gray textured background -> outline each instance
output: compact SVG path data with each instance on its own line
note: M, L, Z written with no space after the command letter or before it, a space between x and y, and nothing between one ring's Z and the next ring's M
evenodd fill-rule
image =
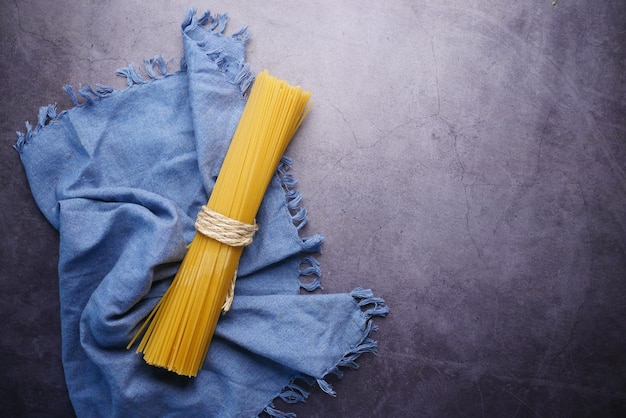
M326 240L322 261L324 292L345 292L359 285L372 288L391 306L391 314L379 323L380 356L363 355L360 369L333 383L339 396L332 398L316 390L306 404L290 408L303 417L521 416L625 416L626 404L626 1L552 1L474 0L372 2L315 0L305 2L81 0L6 0L0 7L1 196L0 329L0 416L72 416L61 368L57 262L58 236L34 205L18 155L11 147L26 118L35 123L38 106L56 101L60 110L72 106L61 86L99 83L123 87L124 80L113 77L114 70L161 53L175 69L182 50L179 26L187 6L231 14L230 34L247 22L252 33L247 56L255 73L267 67L275 74L312 90L316 106L289 150L310 217L309 231L324 233Z

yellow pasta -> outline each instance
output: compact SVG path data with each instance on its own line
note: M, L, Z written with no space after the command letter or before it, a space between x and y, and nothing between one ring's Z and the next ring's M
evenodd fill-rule
M144 333L136 352L142 353L147 363L190 377L196 376L204 361L220 314L232 289L239 260L244 247L249 242L255 227L254 219L270 181L288 144L308 112L310 93L269 75L266 69L256 79L228 150L211 196L196 225L198 229L170 287L128 345L129 349L138 337ZM217 225L217 232L205 231L204 221L211 230ZM235 235L234 244L227 238Z

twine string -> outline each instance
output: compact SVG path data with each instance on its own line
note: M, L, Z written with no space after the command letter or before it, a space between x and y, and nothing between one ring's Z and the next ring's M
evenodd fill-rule
M254 234L258 229L257 223L251 224L247 224L221 214L210 209L205 205L198 214L195 225L196 230L206 236L216 240L224 244L235 247L242 246L246 246L252 243Z

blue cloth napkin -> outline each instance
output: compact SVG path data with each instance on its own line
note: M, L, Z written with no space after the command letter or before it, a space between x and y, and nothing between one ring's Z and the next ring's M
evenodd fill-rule
M384 316L388 311L382 299L374 297L371 291L360 288L345 294L306 294L320 286L320 267L313 255L321 250L322 236L299 236L307 218L293 177L288 173L290 162L285 157L268 189L256 219L260 230L241 258L234 302L230 311L221 318L204 365L196 378L187 378L146 364L139 354L125 348L139 325L166 290L193 236L195 216L208 199L246 100L245 93L254 78L245 59L246 27L231 36L224 36L227 15L198 14L190 9L182 22L183 56L180 69L171 73L161 56L145 61L145 70L139 71L132 65L117 72L128 80L128 88L117 90L103 86L66 89L77 106L57 114L55 105L41 107L36 126L28 125L16 143L34 198L45 217L60 233L59 270L64 370L71 399L78 417L190 416L215 417L294 416L277 410L272 402L279 397L288 403L302 401L309 395L302 382L317 384L324 392L335 394L324 378L330 373L341 375L341 367L357 368L356 359L362 353L376 351L376 342L369 338L373 316Z

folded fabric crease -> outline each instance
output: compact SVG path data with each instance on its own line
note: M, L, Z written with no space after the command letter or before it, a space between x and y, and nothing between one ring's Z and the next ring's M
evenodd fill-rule
M138 326L167 289L193 235L197 215L209 197L246 100L245 93L255 79L245 58L245 45L250 35L246 27L226 37L227 16L188 10L181 26L183 53L179 70L170 71L161 55L145 60L142 71L132 65L117 71L129 85L121 90L101 85L63 88L76 106L58 113L55 105L41 106L35 126L27 122L25 132L19 132L15 147L23 163L35 201L48 221L60 232L59 276L64 370L72 404L78 417L174 416L233 417L267 415L278 417L295 416L275 408L277 398L287 403L303 402L310 394L300 383L315 385L333 397L336 393L324 377L331 374L342 376L341 368L357 369L356 359L363 353L375 353L378 345L369 336L376 328L371 319L387 315L388 307L368 289L357 288L352 293L324 294L314 291L321 288L321 266L314 255L322 250L322 235L300 236L308 218L287 158L283 158L255 219L259 228L240 258L235 296L229 313L220 320L204 366L196 378L190 379L147 365L138 354L125 348Z

